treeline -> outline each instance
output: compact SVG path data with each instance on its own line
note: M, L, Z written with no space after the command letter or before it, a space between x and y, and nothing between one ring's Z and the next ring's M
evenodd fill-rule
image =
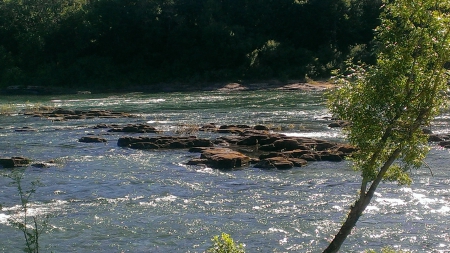
M176 81L197 83L226 80L278 79L283 80L310 77L325 77L350 56L366 61L371 59L369 43L373 36L373 30L377 25L382 0L0 0L0 86L19 85L32 85L66 87L118 87Z

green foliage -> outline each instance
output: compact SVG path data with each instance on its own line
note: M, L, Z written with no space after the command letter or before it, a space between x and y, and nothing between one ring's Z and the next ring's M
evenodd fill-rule
M97 0L93 1L77 0L48 1L42 0L22 0L18 1L0 0L0 87L11 85L33 85L79 87L83 85L90 88L96 87L104 90L105 86L122 86L174 81L193 82L215 81L239 79L263 79L276 78L280 79L325 76L329 75L330 70L337 67L355 45L368 45L378 19L380 1L337 0L281 1L266 0L256 1L251 0L235 1L205 0L194 1L174 0ZM353 53L359 54L357 49Z
M8 220L11 225L15 227L22 232L25 240L25 245L24 252L29 253L39 253L39 239L43 232L47 229L48 225L48 216L42 218L35 215L30 217L29 212L30 201L36 190L41 184L38 180L31 182L31 187L28 189L24 189L22 184L23 176L23 172L19 171L14 171L9 174L4 175L13 180L12 184L17 187L18 194L20 198L21 212L21 218L12 218Z
M212 240L213 242L213 246L208 249L206 253L245 253L244 246L243 244L236 244L229 234L223 233L222 233L220 237L218 236L214 236Z
M341 87L331 94L329 101L330 111L337 117L351 123L344 130L351 144L359 149L353 156L354 169L361 171L362 181L358 200L351 207L346 220L324 253L333 253L337 252L372 199L379 184L382 180L396 181L401 184L408 184L412 181L408 174L411 168L420 168L428 151L428 139L422 128L427 127L444 106L447 99L446 94L449 72L445 67L450 60L450 1L420 0L384 0L383 11L381 15L381 24L377 27L374 42L376 46L376 65L353 65L351 59L341 81Z
M356 168L362 171L364 180L371 181L375 179L383 163L389 159L395 151L399 151L398 162L386 175L384 179L408 183L409 181L405 173L411 168L419 168L428 150L427 137L420 128L428 126L443 106L446 98L443 94L447 87L448 72L443 66L450 58L450 39L448 27L450 22L448 13L449 1L432 1L422 0L412 1L400 0L398 1L386 1L382 18L382 23L376 30L378 43L376 52L377 56L376 65L365 68L350 66L342 85L330 98L330 109L336 116L353 123L346 130L350 142L361 150L354 157L354 164Z

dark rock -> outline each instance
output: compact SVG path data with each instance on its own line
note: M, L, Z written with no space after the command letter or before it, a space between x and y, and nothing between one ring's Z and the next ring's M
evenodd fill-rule
M270 138L266 135L258 134L254 135L252 135L244 137L244 138L237 142L237 145L256 145L261 143L265 143L263 142L266 141Z
M215 123L208 123L210 124L203 125L203 126L199 128L199 131L215 132L217 129L217 125L216 127Z
M428 141L431 142L441 142L445 140L443 137L437 134L433 134L429 136Z
M316 154L311 152L311 153L304 154L300 156L300 159L303 159L307 161L318 161L319 156Z
M200 159L207 159L207 165L208 165L214 168L221 169L230 169L242 167L248 165L250 161L250 157L246 156L239 152L226 148L215 148L213 149L207 149L202 152Z
M116 132L135 133L161 133L161 131L152 126L144 124L138 124L132 125L134 124L129 124L129 125L122 127L116 127L109 130L107 131L110 132Z
M305 154L310 154L311 152L311 150L309 149L297 149L295 150L283 152L283 155L287 156L285 157L299 158L303 156Z
M446 148L450 148L450 141L441 141L440 143L439 141L439 146Z
M167 136L158 136L156 137L123 137L119 138L118 142L118 146L123 147L129 147L137 149L156 149L160 148L173 149L177 149L197 147L209 147L213 146L212 142L207 139L201 139L194 136L187 137Z
M65 115L64 118L66 120L74 120L81 119L85 119L88 118L84 115Z
M114 112L106 110L93 110L87 111L73 110L60 108L56 108L56 109L48 111L36 113L35 112L34 116L41 117L45 117L52 120L60 120L79 119L100 118L116 118L123 117L121 118L137 117L133 115L122 112Z
M84 137L83 137L78 140L79 142L90 143L100 143L107 142L107 140L98 136L86 136Z
M328 125L328 127L332 128L345 127L349 125L350 125L350 123L346 121L339 120L334 122L333 122Z
M273 144L276 149L277 150L281 150L286 151L293 150L297 149L300 145L298 141L294 139L281 139L283 140L278 140L273 143Z
M27 126L13 130L16 132L33 132L37 131L37 129Z
M58 108L54 110L50 113L55 114L61 114L74 115L76 114L75 111L68 109Z
M261 125L257 125L253 127L254 130L258 130L269 131L270 130L267 126Z
M342 153L338 152L321 151L323 152L318 152L318 154L320 157L319 159L322 161L326 161L339 162L343 160L343 158Z
M429 135L433 134L432 130L426 128L422 128L422 132L425 134Z
M358 150L358 149L350 145L348 145L342 144L338 146L335 150L343 153L343 154L347 156L350 155Z
M97 124L97 125L92 128L95 129L102 129L109 128L111 127L105 124Z
M154 143L150 142L138 142L136 143L132 143L128 146L131 148L136 149L158 149L162 147Z
M295 158L287 158L287 160L293 163L295 167L300 167L305 166L307 165L307 161L305 159Z
M318 151L322 151L327 150L336 146L336 143L324 142L317 142L314 146L313 148Z
M259 150L264 151L275 151L278 149L273 145L275 144L265 144L267 145L263 145L259 147Z
M286 169L290 169L294 167L294 163L290 161L283 157L273 157L271 158L267 158L261 161L255 165L256 168L269 169L275 168L278 169L282 170Z
M279 157L287 157L283 154L285 153L279 152L271 152L269 153L260 155L259 158L259 159L263 160L268 158Z
M251 129L251 127L247 125L221 125L217 131L219 133L242 133L247 129Z
M187 165L206 165L208 163L208 159L194 158L187 162Z
M26 166L31 162L31 160L27 158L21 157L13 157L9 158L0 158L0 166L4 168L10 168Z

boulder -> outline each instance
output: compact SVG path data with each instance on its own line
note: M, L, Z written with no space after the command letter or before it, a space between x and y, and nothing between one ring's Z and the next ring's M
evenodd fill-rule
M236 141L237 145L256 145L262 143L266 143L270 138L269 136L262 134L255 134L253 135L245 136L244 138L240 138L240 141Z
M267 131L271 130L266 126L262 125L257 125L253 127L254 130L258 130Z
M228 148L212 148L208 149L203 149L200 158L191 160L188 164L193 164L199 162L207 165L217 169L232 169L241 167L246 166L250 163L250 157L247 156L239 152L232 150Z
M297 149L300 145L298 141L295 139L282 139L274 142L273 144L276 150L281 150L286 151L293 150Z
M283 157L270 157L272 158L267 158L261 161L255 165L256 168L269 169L270 169L274 168L283 170L288 169L290 169L294 167L294 163Z
M287 160L293 163L294 167L300 167L305 166L307 165L307 161L305 159L295 158L287 158Z

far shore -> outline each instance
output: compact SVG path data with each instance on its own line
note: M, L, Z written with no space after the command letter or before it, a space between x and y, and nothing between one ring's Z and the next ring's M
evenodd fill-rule
M181 92L210 91L228 92L241 91L268 90L301 91L321 91L333 88L336 85L327 80L307 80L309 81L294 80L286 81L270 80L268 81L244 82L228 82L206 83L165 83L149 85L132 85L120 88L93 88L92 90L81 88L79 90L72 88L51 87L37 86L9 86L1 90L0 91L0 95L43 95L66 94L84 94L107 93L116 93L139 92L153 93L164 92ZM98 87L94 85L93 87Z

